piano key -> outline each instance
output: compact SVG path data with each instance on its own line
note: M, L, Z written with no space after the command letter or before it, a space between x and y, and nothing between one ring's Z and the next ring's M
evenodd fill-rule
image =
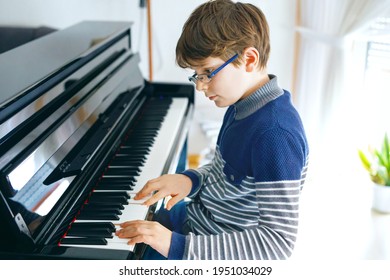
M114 237L113 236L113 232L108 229L88 228L78 228L80 229L75 228L71 228L67 233L66 236L71 236L78 237L76 236L91 237L110 238Z
M88 201L87 204L84 204L83 207L91 207L102 208L106 207L111 208L116 208L120 210L123 210L124 208L124 204L120 202L100 202Z
M123 204L112 205L110 204L86 204L82 206L82 211L106 211L119 210L119 211L124 209L124 208Z
M124 190L128 190L128 188L130 188L129 190L133 190L133 186L135 185L135 179L132 181L114 181L114 180L110 182L109 180L105 180L104 182L99 183L95 186L95 190L109 190L118 188L118 190L121 188L127 188Z
M137 167L141 168L146 160L147 159L142 160L122 159L116 159L110 162L110 166L116 167L123 166ZM141 171L140 169L139 171Z
M125 147L121 147L119 151L122 154L128 154L141 153L141 154L145 153L149 153L150 151L150 146L146 147L137 147L127 146Z
M61 244L64 245L103 245L107 245L107 240L103 238L97 238L87 237L79 238L75 237L67 238L66 237L61 240Z
M106 168L108 169L125 170L133 170L138 172L142 172L141 171L140 165L120 165L117 163L113 163L115 164L111 164ZM117 164L119 165L116 165Z
M143 144L147 145L151 145L156 141L153 138L149 137L137 137L139 138L134 138L128 139L125 143L125 145L136 145L140 144L143 145Z
M76 229L84 229L88 228L97 229L105 229L111 231L109 232L114 232L116 231L116 227L113 223L109 222L78 222L76 223L72 223L71 228Z
M100 184L96 186L95 185L95 190L118 190L120 191L125 190L130 191L134 190L130 185L126 184L111 184L103 185L105 184Z
M83 208L83 209L80 215L87 214L91 214L91 213L100 215L103 214L111 214L118 215L122 214L121 210L116 208L104 208L94 207L90 208L86 207L88 208Z
M94 197L89 198L88 202L91 203L100 203L104 204L108 203L117 202L122 204L125 205L127 204L127 198L123 196L115 196L109 197L111 196L106 197L100 196L101 197L96 196Z
M139 175L140 171L132 169L133 168L126 168L114 167L110 167L109 169L108 167L103 176L103 177L107 178L108 176L125 177L131 177Z
M128 192L124 191L115 191L111 192L109 191L99 192L93 191L95 192L92 192L90 197L125 197L126 199L130 199L131 197L131 196Z
M100 238L104 241L97 241L102 243L103 244L90 244L88 240L83 240L81 242L73 241L73 243L71 239L76 239L72 237L61 239L66 242L60 242L60 246L67 246L71 245L73 247L81 247L105 249L114 250L120 250L133 251L135 246L133 245L129 245L126 243L130 240L128 239L123 239L116 237L118 236L113 236L112 238L108 239ZM96 243L97 243L94 239L90 238L88 239L92 240ZM81 239L83 238L79 238L77 239Z
M129 142L125 143L126 145L127 146L123 146L118 149L118 153L122 154L126 152L122 152L139 145L141 146L138 148L144 148L148 147L149 148L153 145L155 141L153 140L156 138L139 138L139 139Z
M120 219L118 215L110 213L102 213L98 212L98 213L83 212L79 214L77 218L79 220L95 220L103 221L105 220L116 221Z
M134 185L134 182L136 182L135 178L103 178L103 177L99 180L98 184L106 185L111 184L117 184L119 185L124 184L128 184L132 186Z

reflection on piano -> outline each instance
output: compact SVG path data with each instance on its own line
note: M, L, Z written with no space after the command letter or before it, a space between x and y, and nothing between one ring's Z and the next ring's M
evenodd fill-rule
M164 173L173 173L177 171L179 160L185 156L186 139L193 111L194 89L192 85L168 83L152 83L144 80L138 66L139 56L131 50L131 24L124 22L83 22L69 28L56 32L0 55L0 82L1 86L0 109L0 206L1 224L0 259L50 259L54 258L75 259L141 259L145 248L141 243L130 247L125 239L118 239L113 233L117 224L127 220L150 219L161 202L148 208L132 198L147 181ZM29 226L32 217L40 217L40 224L33 232Z

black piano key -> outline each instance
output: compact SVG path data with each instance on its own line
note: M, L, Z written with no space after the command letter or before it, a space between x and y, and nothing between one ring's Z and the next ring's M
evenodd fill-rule
M119 148L119 150L121 153L134 151L138 150L139 151L149 151L151 146L149 145L147 145L135 147L134 144L131 144L127 146L123 146Z
M107 213L103 213L97 212L98 213L86 212L81 212L77 217L78 220L118 220L120 219L118 215L114 214Z
M134 178L101 178L99 182L99 184L103 185L118 184L127 184L133 186L136 181L136 179Z
M86 237L84 238L63 238L60 242L61 244L66 245L107 245L107 240L103 238L98 238Z
M105 204L109 204L114 202L123 204L124 205L128 205L128 202L126 197L122 196L104 197L100 197L94 196L96 197L92 197L89 199L89 203L94 203L99 204L97 203Z
M149 122L141 122L143 123L138 123L138 127L144 131L156 132L157 134L157 129L158 131L161 126L161 123Z
M127 201L125 203L114 201L116 202L102 201L89 201L82 207L103 207L101 206L108 207L112 207L116 208L123 211L124 207L123 205L127 205L128 204Z
M130 198L130 194L129 196L128 192L124 191L108 191L106 192L92 192L91 195L94 196L125 196L129 198Z
M129 158L125 156L120 156L113 158L113 159L110 163L110 165L119 166L124 166L128 165L135 166L143 166L146 160L146 156L145 158Z
M104 190L105 189L110 190L108 189L123 188L121 187L125 188L122 190L127 190L128 188L133 189L133 186L135 186L135 180L130 181L128 180L120 181L105 179L103 182L103 180L99 182L95 188L96 190L100 189Z
M90 210L95 211L93 210L100 211L104 211L119 210L119 211L124 209L124 206L121 204L98 204L88 203L90 204L85 204L82 209Z
M126 140L123 144L126 145L132 145L143 144L152 146L154 144L155 140L155 139L148 137L140 137L136 138L131 138Z
M125 176L132 177L137 176L141 173L139 171L131 169L132 168L127 169L125 168L109 168L104 172L103 177L111 176L109 175L116 176Z
M128 198L129 200L130 198L128 194L122 194L114 195L106 194L106 192L93 192L89 199L90 202L96 201L113 202L120 202L122 203L127 202Z
M103 178L103 177L99 180L98 184L101 185L127 185L134 186L134 182L136 182L136 179L134 178Z
M113 232L108 229L87 228L72 228L67 232L66 236L70 236L87 237L93 237L108 238L112 238L113 234Z
M126 199L130 199L131 197L128 192L122 191L111 191L113 192L107 191L103 191L105 192L92 192L90 198L95 197L107 197L105 198L112 197L125 197Z
M133 170L139 172L141 172L141 169L139 165L122 164L118 164L118 162L113 162L115 163L110 163L110 164L107 168L107 169L111 169L115 168L120 169L126 169Z
M123 160L123 159L127 160L131 160L135 161L136 160L144 161L148 158L147 157L146 155L131 155L123 153L117 153L115 156L114 160Z
M106 171L111 170L129 171L130 172L137 172L137 173L141 172L141 170L139 166L131 165L125 165L119 164L116 162L113 163L115 164L109 164L111 165L107 166Z
M120 155L120 158L118 159L122 159L124 158L128 160L142 160L142 159L146 160L149 153L149 152L134 151L128 152L130 151L119 151L117 155L117 156Z
M108 184L106 185L99 185L95 186L95 190L103 190L101 191L110 190L120 190L131 191L135 189L132 186L128 185L122 185Z
M111 172L105 172L102 176L103 179L129 179L133 181L136 181L135 176L137 176L137 173L136 175L132 175L123 173L123 174L113 171Z
M140 121L158 121L162 122L164 120L165 116L161 115L144 115Z
M135 152L140 153L149 153L151 149L150 147L135 147L128 146L124 147L121 147L118 151L119 153L124 154L134 154Z
M110 222L77 222L71 224L71 228L82 229L91 228L102 229L106 229L112 231L110 232L114 232L116 229L114 224Z
M143 131L139 130L141 131L134 131L132 135L132 137L136 137L134 138L141 137L148 137L153 138L157 136L158 132L157 131L149 130L151 131L147 130L141 130Z
M121 209L114 208L110 208L106 207L102 208L95 207L89 208L91 207L86 207L82 209L81 214L91 213L102 214L109 214L120 215L123 213L119 210Z

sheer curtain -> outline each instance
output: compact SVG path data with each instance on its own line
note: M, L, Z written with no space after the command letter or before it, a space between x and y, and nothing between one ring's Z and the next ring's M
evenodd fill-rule
M314 147L336 137L344 138L348 136L348 127L337 131L334 125L342 126L342 118L348 114L348 108L341 108L341 104L346 105L340 101L352 96L345 81L346 74L346 59L352 45L351 38L375 19L390 10L390 0L298 0L298 25L297 30L300 40L294 92L296 105L300 111L307 130L309 139ZM353 105L353 99L348 104ZM341 134L334 135L336 132Z

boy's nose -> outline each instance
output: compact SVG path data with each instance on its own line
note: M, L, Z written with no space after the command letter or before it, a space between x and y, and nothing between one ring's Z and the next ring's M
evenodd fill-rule
M201 91L205 91L207 87L207 84L203 83L202 82L198 80L197 82L196 80L196 90Z

